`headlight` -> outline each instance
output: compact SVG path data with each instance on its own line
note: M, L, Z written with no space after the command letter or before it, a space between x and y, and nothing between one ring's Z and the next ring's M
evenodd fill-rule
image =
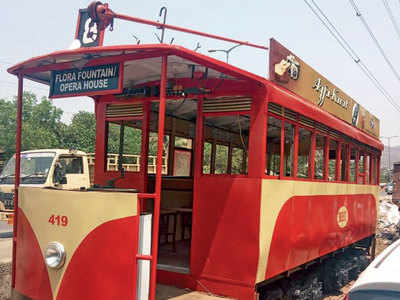
M66 256L65 250L63 245L58 242L50 242L47 246L44 253L46 265L50 268L54 268L57 269L63 266Z

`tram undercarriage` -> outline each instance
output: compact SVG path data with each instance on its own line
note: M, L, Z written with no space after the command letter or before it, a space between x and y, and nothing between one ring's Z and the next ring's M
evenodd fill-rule
M334 295L341 292L339 290L351 281L356 279L361 272L366 268L375 256L375 237L371 236L354 244L313 261L285 273L270 280L257 284L256 289L261 300L318 300L322 299L327 295Z

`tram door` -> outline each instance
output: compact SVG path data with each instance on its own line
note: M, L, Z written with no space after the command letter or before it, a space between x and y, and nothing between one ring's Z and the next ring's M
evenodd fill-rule
M180 99L178 100L168 100L166 108L165 133L163 140L163 156L161 201L159 235L158 269L181 273L189 273L193 207L193 178L194 152L196 125L197 101L193 99ZM149 152L148 187L150 192L154 192L155 167L153 173L151 165L156 163L151 158L156 156L158 137L157 133L158 123L158 103L153 103L151 107L150 122ZM152 204L148 202L148 208L151 209Z

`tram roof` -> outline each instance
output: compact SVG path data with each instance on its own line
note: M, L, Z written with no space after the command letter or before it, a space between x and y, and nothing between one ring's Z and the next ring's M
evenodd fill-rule
M129 45L105 46L56 51L45 55L34 57L9 68L8 72L15 75L22 74L27 78L37 82L50 85L51 70L58 70L83 67L84 65L121 62L125 61L124 66L124 86L128 86L133 83L138 84L159 79L161 68L161 56L168 55L168 76L190 77L191 71L187 66L193 64L209 68L208 77L220 78L223 73L224 78L228 78L258 83L260 87L264 87L269 90L270 99L284 106L288 106L308 117L314 119L318 116L319 121L353 138L383 151L383 144L377 139L350 125L299 96L273 83L265 78L210 57L185 48L181 46L164 44L147 44L145 45ZM130 66L134 66L134 71L130 71Z
M222 73L233 78L258 82L265 84L267 78L265 78L210 57L185 48L181 46L164 44L148 44L144 45L129 45L105 46L56 51L45 55L34 57L8 68L8 72L15 75L22 74L29 79L46 84L50 84L50 71L84 66L87 63L107 63L145 59L153 59L154 64L161 63L160 57L164 55L175 57L176 59L169 60L168 64L194 64L212 69L216 73L210 75L217 77ZM125 80L129 80L130 74L124 74ZM156 72L160 74L160 67ZM151 69L147 71L151 74Z

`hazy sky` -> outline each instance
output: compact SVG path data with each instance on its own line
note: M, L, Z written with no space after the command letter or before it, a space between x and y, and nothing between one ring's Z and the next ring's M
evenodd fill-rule
M159 10L163 5L168 7L167 23L261 44L268 45L270 37L274 37L306 62L325 76L380 119L382 136L400 136L400 114L385 99L332 37L312 13L303 1L274 1L268 0L258 1L222 0L183 1L179 0L163 1L156 0L142 1L110 0L108 5L116 12L157 21ZM68 48L74 37L78 9L86 7L91 2L78 0L63 1L45 0L21 0L17 1L3 1L3 14L0 20L1 35L0 58L0 98L16 95L17 86L15 77L8 74L5 70L11 65L37 55ZM400 84L385 63L347 0L315 0L338 28L370 69L400 105ZM400 58L399 54L400 42L391 23L381 0L360 1L356 2L393 64L400 74ZM105 45L134 43L133 34L140 38L143 43L157 43L154 33L158 30L143 25L116 20L113 32L106 31ZM242 46L232 51L229 63L266 77L268 52ZM166 41L175 38L174 43L193 50L199 41L201 45L199 52L206 54L208 49L228 49L232 44L166 30ZM80 110L94 111L91 98L68 98L54 100L55 105L64 110L64 121L68 122L73 114ZM30 90L41 96L48 96L47 86L25 81L25 89ZM400 1L389 0L393 13L400 25ZM223 53L210 54L217 59L226 60ZM400 145L400 138L392 138L392 145Z

